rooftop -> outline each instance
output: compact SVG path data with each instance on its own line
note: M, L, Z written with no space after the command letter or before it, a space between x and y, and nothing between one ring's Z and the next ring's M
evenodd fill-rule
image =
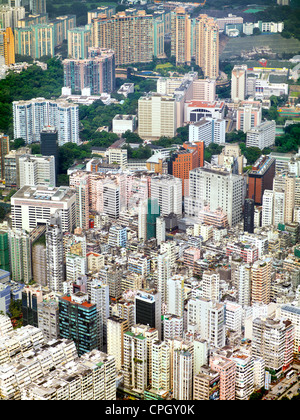
M12 197L12 204L14 199L33 200L37 200L47 202L54 201L58 202L59 201L67 201L75 195L75 191L70 188L66 186L56 187L50 187L44 186L38 185L40 186L25 186L18 190Z
M207 101L201 101L194 100L190 101L187 101L186 103L188 107L192 107L213 108L221 108L225 106L225 102L221 101L215 101L211 102Z

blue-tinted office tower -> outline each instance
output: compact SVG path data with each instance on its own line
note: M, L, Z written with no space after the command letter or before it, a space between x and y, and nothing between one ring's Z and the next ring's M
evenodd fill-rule
M87 295L88 294L81 292L65 295L59 298L59 323L60 337L73 340L77 350L78 356L91 351L97 348L97 310L96 305L88 302Z
M58 137L58 133L56 128L52 126L45 126L41 132L40 134L41 144L41 152L42 156L54 156L55 158L55 170L56 176L57 178L58 172L59 158Z

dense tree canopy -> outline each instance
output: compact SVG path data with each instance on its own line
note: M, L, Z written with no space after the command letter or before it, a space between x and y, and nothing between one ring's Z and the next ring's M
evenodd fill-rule
M296 124L290 125L285 128L285 132L284 135L277 137L275 143L278 152L283 153L294 152L298 152L298 148L300 147L300 123Z
M57 97L61 95L61 89L63 85L63 68L60 60L56 58L52 58L47 61L47 70L43 70L35 64L22 71L19 73L9 72L5 79L0 80L0 131L7 133L11 137L13 137L13 127L12 104L13 101L24 100L29 100L36 97L42 97L49 99L53 97Z

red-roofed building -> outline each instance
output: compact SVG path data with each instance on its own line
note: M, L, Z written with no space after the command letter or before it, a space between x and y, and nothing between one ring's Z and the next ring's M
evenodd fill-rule
M203 101L197 101L193 100L185 102L184 117L184 122L196 122L203 118L223 119L225 114L225 101L215 101L211 102Z

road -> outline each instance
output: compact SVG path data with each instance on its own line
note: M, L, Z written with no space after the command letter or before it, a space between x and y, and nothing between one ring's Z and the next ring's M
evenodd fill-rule
M288 397L290 399L295 395L299 394L300 382L300 367L297 363L292 367L298 372L289 378L284 378L276 384L271 386L271 388L267 395L264 398L264 400L279 400L284 397Z

